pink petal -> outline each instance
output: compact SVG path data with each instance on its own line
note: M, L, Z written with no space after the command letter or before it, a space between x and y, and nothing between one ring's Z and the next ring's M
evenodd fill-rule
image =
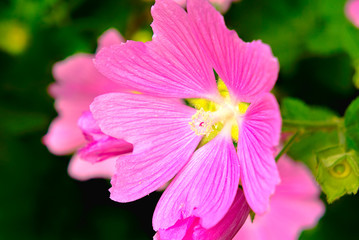
M153 218L153 225L155 230L168 228L176 223L179 219L195 216L200 218L200 224L205 228L210 228L217 224L223 217L231 206L237 190L239 182L239 164L235 149L230 134L226 134L222 133L207 144L197 150L194 154L189 162L165 191L158 203Z
M307 169L305 165L301 164L300 162L296 162L284 155L277 163L280 176L282 181L276 188L275 196L285 196L300 199L305 198L303 199L310 198L319 200L319 196L321 191L317 183L313 178L311 172Z
M240 130L237 150L241 168L241 180L245 195L248 203L254 212L258 214L264 213L268 209L270 195L274 193L275 187L280 181L274 158L274 146L278 145L281 128L281 118L278 104L275 98L272 94L265 94L264 96L251 104L248 109L243 119L239 119Z
M78 101L78 105L74 105L72 101L62 100L56 100L56 106L59 116L53 120L46 135L43 137L43 142L47 147L52 154L63 155L68 154L74 152L78 147L82 146L85 142L85 140L80 129L79 129L77 125L77 121L85 107L88 102L82 101ZM89 102L87 106L89 106Z
M359 28L359 0L348 0L345 6L345 12L347 17L355 26Z
M71 153L84 144L84 139L80 130L77 125L78 119L84 111L88 110L91 103L95 96L111 91L116 91L122 88L118 85L111 82L100 74L94 67L92 59L92 55L86 54L77 54L55 64L53 68L53 73L56 83L52 84L49 89L50 93L55 99L55 106L59 115L51 124L48 132L44 138L44 143L52 153L61 155Z
M122 36L116 29L112 28L110 28L101 35L98 40L98 50L104 48L104 47L108 47L112 45L119 44L120 44L126 41L124 39Z
M118 45L103 49L97 54L95 63L99 71L109 78L120 83L126 85L127 89L135 90L157 96L184 98L213 98L219 95L212 68L205 56L194 35L190 30L187 13L177 4L170 0L161 0L156 2L152 9L152 13L154 20L152 25L154 33L153 41L145 43L128 41L126 44Z
M92 141L101 139L104 135L97 123L93 117L92 113L89 111L85 111L78 120L78 126L81 130L87 141Z
M205 0L188 0L187 8L193 30L193 32L197 33L198 39L216 71L221 79L225 82L229 90L230 94L240 101L250 101L257 96L270 91L273 87L276 81L279 69L279 65L277 59L273 57L270 47L260 41L254 41L250 43L245 43L240 39L235 31L231 31L227 29L222 15L216 11L214 7Z
M114 174L115 170L116 158L112 158L105 161L94 164L93 164L82 159L77 155L74 155L71 160L68 167L68 171L69 175L73 178L81 181L85 181L94 178L101 178L110 179Z
M132 144L129 143L121 139L114 138L106 135L101 131L93 117L91 112L86 112L79 118L79 126L82 130L88 142L85 147L81 148L78 152L79 156L83 159L90 162L94 163L106 160L109 158L115 157L127 153L132 152L133 148Z
M116 174L112 179L111 198L116 201L123 202L133 201L142 197L159 188L171 179L187 162L200 141L201 137L197 136L190 128L189 122L196 110L174 100L156 98L144 95L111 93L96 98L90 107L94 117L104 133L117 138L123 139L133 144L134 147L133 154L121 157L117 161Z
M254 240L260 240L264 239L273 240L294 240L298 238L302 230L314 227L324 212L324 206L319 197L320 191L317 184L306 167L300 163L295 162L287 157L282 157L278 162L278 167L282 181L277 187L275 194L271 197L270 211L263 215L256 215L253 223L248 219L243 227L238 233L234 239L237 240L243 239Z
M174 226L164 230L160 229L154 237L154 240L170 240L174 239L193 240L227 240L232 239L244 223L249 213L249 207L245 200L242 190L238 189L237 193L233 202L230 208L227 213L220 222L210 229L206 229L199 225L199 219L194 217L188 218L183 220L179 220Z

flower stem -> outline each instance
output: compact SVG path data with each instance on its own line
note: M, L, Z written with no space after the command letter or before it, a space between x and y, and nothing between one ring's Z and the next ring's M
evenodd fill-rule
M301 131L298 131L294 133L286 143L283 147L281 151L279 152L275 158L275 161L278 161L281 156L287 152L289 148L293 143L298 136L300 135Z
M299 120L295 120L283 119L283 128L294 128L298 129L315 130L330 130L337 129L342 123L343 119L339 118L337 118L331 121L313 121Z

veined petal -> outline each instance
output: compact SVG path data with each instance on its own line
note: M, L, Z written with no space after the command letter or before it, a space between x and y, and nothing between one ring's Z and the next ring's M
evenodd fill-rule
M98 53L96 57L95 63L99 71L112 80L125 84L128 89L135 90L156 96L174 97L181 98L211 98L219 96L212 68L190 28L187 13L177 4L171 0L161 0L156 2L152 9L152 13L154 20L152 25L154 33L153 40L146 43L129 41L125 44L105 48Z
M318 185L313 178L309 170L302 163L296 162L284 156L278 162L278 167L282 181L277 187L274 195L272 196L270 204L270 209L265 215L256 215L253 223L248 219L241 230L237 234L234 239L239 240L245 239L252 240L260 240L264 239L273 240L293 240L298 238L302 230L314 227L324 212L324 205L319 198L320 190Z
M248 203L254 212L260 214L265 212L268 208L270 195L274 193L275 187L280 181L278 172L274 157L274 146L278 145L280 136L281 126L281 118L278 104L274 96L268 93L250 105L243 119L237 120L240 127L237 151L241 167L241 180L244 192Z
M235 196L239 182L239 166L238 159L230 134L222 133L195 152L191 159L181 172L177 176L165 191L159 201L153 216L153 226L155 230L162 229L166 229L174 225L179 220L192 217L194 216L200 218L200 224L205 228L211 228L219 222L227 212L231 205Z
M161 99L144 95L113 93L97 97L90 107L93 114L101 129L104 133L117 138L123 139L133 144L134 149L132 154L121 157L117 160L116 173L112 179L111 198L116 201L123 202L132 201L142 197L159 188L175 176L176 173L185 165L197 146L201 138L192 131L189 124L192 116L196 110L189 107L181 103L177 100Z
M221 79L224 81L232 97L238 100L248 102L259 95L270 91L276 82L279 69L279 65L277 59L273 57L270 47L260 41L254 41L250 43L245 43L240 39L235 31L228 30L226 26L222 15L216 11L214 7L205 0L188 0L187 8L193 30L193 32L197 34L198 40L201 44L211 63Z
M246 201L241 189L238 189L236 196L230 208L220 222L210 229L206 229L199 225L199 218L195 217L180 220L173 226L167 229L160 229L154 237L154 240L170 240L174 239L193 240L227 240L232 239L244 223L249 213L250 209Z
M111 28L107 30L99 37L98 42L98 50L102 49L104 47L108 47L115 44L119 44L125 41L121 34L115 29L113 28Z
M95 178L102 178L109 179L114 175L115 171L116 158L111 158L101 162L94 164L84 160L79 156L78 155L74 155L71 160L68 167L68 174L73 178L82 181L84 181Z

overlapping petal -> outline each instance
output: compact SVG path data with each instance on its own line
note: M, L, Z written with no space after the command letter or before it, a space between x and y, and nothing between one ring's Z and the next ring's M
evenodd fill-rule
M84 144L85 141L81 131L77 125L77 121L83 112L89 110L89 104L93 101L94 97L107 92L119 91L123 88L118 84L114 83L107 79L96 70L93 63L93 55L89 54L77 54L55 64L53 68L53 73L56 83L50 85L49 92L55 99L55 107L59 115L51 124L47 133L43 140L45 144L52 153L61 155L71 153ZM119 33L114 29L108 29L99 39L99 48L117 43L121 43L123 39Z
M89 106L95 96L108 92L121 90L121 86L108 80L97 71L93 64L93 56L89 54L78 54L68 58L63 61L56 63L53 69L53 73L56 83L52 84L49 89L50 94L55 98L55 107L59 115L51 124L48 132L44 138L44 143L52 153L61 155L73 152L85 143L81 130L77 127L77 122L79 118L84 111L89 110Z
M101 35L98 40L98 46L97 50L99 50L105 47L108 47L112 45L119 44L120 44L126 41L124 39L122 36L116 29L110 28Z
M85 142L80 129L76 129L76 120L77 122L76 116L62 116L54 119L51 124L49 128L48 133L43 137L42 141L47 147L50 152L57 155L61 155L68 154L73 152L80 146Z
M236 100L250 102L255 98L262 94L270 91L273 87L277 79L279 69L279 65L277 59L273 57L272 51L268 45L264 44L260 41L254 41L250 43L245 43L240 39L235 31L231 31L227 29L222 15L216 11L214 7L205 0L188 0L187 8L191 26L203 48L215 70L219 76L225 83L228 88L231 95Z
M189 122L196 110L189 107L181 103L177 100L169 99L162 99L144 95L132 94L111 93L97 97L90 107L94 117L104 133L114 137L123 139L133 144L134 149L132 154L121 157L117 160L116 173L112 180L111 199L121 202L126 202L135 200L142 197L159 188L175 176L175 175L188 161L198 144L201 138L194 133L190 128Z
M282 182L277 186L275 194L271 197L270 209L265 215L256 215L253 223L248 219L241 230L238 233L234 239L237 240L245 239L252 240L293 240L298 238L302 230L314 227L324 212L324 206L319 197L320 193L319 187L311 175L310 171L301 163L295 162L287 157L282 157L278 162L278 167Z
M177 4L171 0L161 0L156 2L152 9L152 15L154 19L152 26L154 32L153 41L145 43L129 41L125 44L105 48L98 53L96 57L95 63L99 71L109 78L120 83L125 85L130 89L157 96L184 98L210 98L218 95L216 84L212 68L197 40L189 27L189 22L187 13Z
M113 157L121 155L127 153L132 152L133 148L132 144L129 143L121 139L114 138L103 133L92 116L91 112L88 111L83 113L78 122L79 126L81 129L87 141L87 145L80 149L77 154L83 159L90 162L94 163L106 160Z
M114 175L115 171L116 158L110 158L105 161L100 162L95 164L93 164L83 159L78 155L74 155L71 160L68 167L68 174L73 178L82 181L84 181L95 178L102 178L109 179Z
M211 228L219 222L229 209L235 196L239 181L239 164L230 134L222 133L207 144L197 150L194 154L189 162L177 176L166 190L159 201L153 217L153 225L155 230L168 228L176 223L179 219L195 216L200 218L200 224L205 228Z
M278 145L280 136L281 124L281 118L278 104L275 98L272 94L265 94L264 96L251 104L243 118L238 120L240 128L237 151L241 167L241 180L245 195L248 203L255 213L263 213L268 209L270 195L274 192L276 184L280 182L278 171L274 158L274 146Z
M193 240L227 240L232 239L245 222L246 219L249 213L250 208L246 202L245 198L241 189L238 189L237 193L230 208L220 222L210 229L206 229L199 225L199 218L195 217L188 218L183 220L179 220L175 225L167 229L160 229L154 237L154 240L170 240L174 239Z

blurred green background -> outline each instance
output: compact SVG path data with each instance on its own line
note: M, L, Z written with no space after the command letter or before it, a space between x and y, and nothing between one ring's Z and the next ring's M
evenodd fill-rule
M108 181L98 179L82 182L71 179L67 174L67 165L71 156L60 157L50 154L41 142L50 122L56 115L52 99L47 92L48 85L54 81L51 74L52 65L70 55L81 52L93 53L96 48L97 37L110 27L115 27L128 39L136 38L137 31L151 31L149 25L152 20L150 14L151 2L136 0L81 0L77 1L63 0L1 0L0 5L0 181L1 186L0 211L0 239L151 239L153 235L151 224L152 213L160 194L154 193L134 203L120 204L109 200ZM225 17L228 26L236 30L245 41L260 39L270 44L281 65L281 72L275 92L279 100L287 96L298 97L307 103L326 106L342 115L349 104L358 94L353 81L355 69L359 67L359 31L344 17L344 0L275 0L269 1L243 0L232 5ZM355 239L357 235L357 220L359 212L359 196L346 196L330 205L316 228L303 233L300 239Z

